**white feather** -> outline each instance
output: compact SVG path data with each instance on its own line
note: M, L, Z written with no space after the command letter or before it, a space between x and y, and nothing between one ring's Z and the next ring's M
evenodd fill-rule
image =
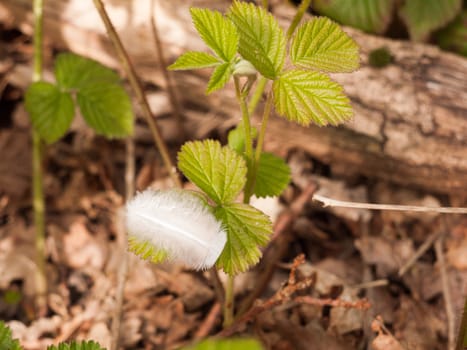
M206 204L197 196L189 191L175 190L154 191L149 189L137 194L126 206L126 222L128 233L141 241L148 241L157 248L167 251L172 260L183 263L195 269L206 269L214 265L226 243L226 233L221 224L209 210Z

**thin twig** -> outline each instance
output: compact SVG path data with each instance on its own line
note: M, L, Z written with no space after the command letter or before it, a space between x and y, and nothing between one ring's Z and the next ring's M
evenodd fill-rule
M218 272L215 266L213 266L213 267L209 269L209 274L212 281L215 293L218 301L222 304L224 303L224 299L225 291L221 280L220 279Z
M154 14L155 10L155 0L151 0L151 27L154 39L155 46L156 50L157 58L160 63L160 69L164 78L170 102L172 106L172 111L178 126L177 130L179 134L180 139L184 139L185 135L182 116L183 114L178 100L174 82L170 73L167 68L167 63L164 56L162 43L159 34L157 27L156 18Z
M427 239L425 239L423 243L406 263L399 269L398 274L401 277L405 274L420 257L430 248L437 238L438 239L441 234L441 232L432 232Z
M455 350L455 316L453 311L453 307L448 277L444 254L443 249L443 235L436 240L434 245L438 264L440 272L442 285L443 296L445 304L446 313L448 326L448 350Z
M197 331L194 336L194 340L199 340L204 338L209 335L209 334L214 327L218 318L220 314L221 308L221 303L219 302L215 302L204 321L202 323Z
M363 310L367 310L371 307L371 303L367 300L363 299L355 301L348 301L340 299L330 299L332 298L322 299L316 298L309 296L298 296L293 299L293 301L300 303L318 306L327 306L349 308Z
M118 212L117 229L119 248L119 254L121 258L121 262L119 266L118 265L116 296L114 313L112 319L112 329L111 327L112 340L110 348L112 350L118 350L120 339L121 339L120 334L124 296L124 292L128 271L128 243L125 231L125 224L122 212ZM125 140L126 150L125 186L126 190L125 198L127 202L133 197L135 190L135 166L134 141L130 136Z
M144 116L151 132L158 149L161 155L165 166L172 180L176 186L181 188L182 186L181 182L178 176L177 171L171 160L168 149L163 139L158 126L155 121L145 94L140 81L132 63L109 17L101 0L93 0L95 6L106 28L109 38L117 53L138 101L142 108Z
M402 205L380 204L365 203L345 201L337 200L326 197L321 195L316 194L313 196L313 200L322 203L323 207L335 207L354 208L358 209L381 210L402 211L425 212L445 213L454 214L467 214L467 208L463 207L436 207L418 206Z

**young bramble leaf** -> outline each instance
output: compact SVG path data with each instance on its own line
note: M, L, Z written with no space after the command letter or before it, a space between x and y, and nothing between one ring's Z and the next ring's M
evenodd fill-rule
M13 339L11 331L9 327L2 321L0 321L0 349L3 350L21 350L22 348L20 345L18 340L14 339Z
M342 24L358 28L368 32L381 34L387 29L392 17L395 0L313 0L313 9L319 13L329 17L337 21Z
M235 128L229 131L228 136L228 146L237 152L238 154L243 155L245 148L245 129L242 121ZM251 127L251 137L253 140L257 138L258 131L256 127Z
M440 28L450 22L459 12L462 6L462 0L411 0L405 2L403 6L400 9L399 13L402 18L408 27L411 39L417 41L425 41L432 31Z
M283 159L270 153L262 153L260 158L254 190L254 195L258 197L279 196L287 186L290 180L290 169Z
M105 348L101 347L99 343L92 341L81 341L79 342L73 341L70 343L61 343L57 345L52 345L47 347L47 350L106 350Z
M234 200L245 185L247 168L244 159L233 150L228 147L222 147L218 141L210 140L187 142L182 146L181 150L178 154L178 166L185 176L208 195L213 201L220 205L231 202Z
M337 24L325 17L319 17L307 22L298 28L291 44L290 54L292 63L300 68L321 70L327 72L351 72L358 68L359 62L358 46Z
M236 29L232 22L221 14L220 12L207 9L191 8L190 10L194 25L203 40L223 61L228 62L234 58L237 51L239 37Z
M353 113L350 103L341 86L329 78L326 74L298 69L292 69L281 75L279 79L275 80L273 84L274 100L276 109L280 115L284 116L288 119L303 125L308 125L311 121L320 126L328 124L336 125L350 119Z
M153 245L151 241L145 240L140 239L133 235L128 237L128 250L132 252L136 255L140 257L141 259L149 261L156 264L163 262L169 259L169 255L167 251L164 250Z
M260 343L256 340L252 339L207 339L195 345L184 347L179 350L262 350L263 348Z
M232 72L231 63L227 62L216 67L212 74L210 79L206 90L206 94L209 94L213 92L222 88L227 83L231 76Z
M125 90L120 85L103 83L94 83L96 84L83 86L77 93L77 101L81 112L87 124L93 128L97 133L105 135L107 137L125 137L133 133L133 115L131 102Z
M265 77L271 79L275 79L281 71L285 61L286 41L285 34L275 18L267 11L255 5L235 0L232 5L229 12L229 16L236 25L240 38L238 49L239 53L247 60Z
M112 70L93 60L70 53L63 53L58 55L55 64L55 77L60 88L65 89L80 89L89 85L106 83L111 84L116 84L120 82L119 76Z
M262 254L258 246L263 246L267 243L272 232L272 225L268 216L250 205L241 203L232 203L223 206L215 208L215 214L218 220L222 221L227 232L227 242L216 264L217 268L222 268L228 275L235 275L246 270L257 263Z
M173 64L168 67L169 70L186 70L206 68L217 66L221 63L217 58L207 53L190 51L181 55Z
M36 82L30 85L25 95L25 107L29 114L34 128L47 143L52 143L56 141L64 135L68 129L74 117L74 105L73 100L70 94L66 92L62 92L57 86L46 82Z

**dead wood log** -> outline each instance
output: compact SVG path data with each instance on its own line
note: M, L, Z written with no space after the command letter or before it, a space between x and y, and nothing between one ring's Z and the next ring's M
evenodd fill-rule
M320 128L316 127L303 128L286 122L280 118L272 118L269 127L271 141L266 144L270 150L283 152L293 147L304 148L314 156L335 168L379 178L436 192L467 195L467 60L431 46L375 37L350 28L345 29L361 46L362 68L353 74L337 74L332 77L344 86L353 103L356 117L344 126ZM45 12L45 36L49 44L94 58L114 67L119 67L114 52L106 37L104 29L90 0L47 0ZM146 82L163 87L164 83L155 61L154 43L150 28L151 0L107 0L108 10L140 74ZM199 130L206 130L206 123L211 123L212 127L225 127L233 124L239 117L232 89L206 97L204 91L208 77L206 72L175 72L179 95L188 116L199 115L188 110L202 112L206 116L193 119ZM171 1L158 1L154 10L165 49L165 54L169 62L186 50L204 50L204 45L194 32L188 10L189 5L224 9L229 5L227 0L218 1L196 0L192 1L175 0ZM32 33L30 0L3 0L0 4L0 21L17 26L27 33ZM381 70L368 65L368 52L384 46L393 54L393 63ZM273 9L285 27L291 19L294 11L282 1Z

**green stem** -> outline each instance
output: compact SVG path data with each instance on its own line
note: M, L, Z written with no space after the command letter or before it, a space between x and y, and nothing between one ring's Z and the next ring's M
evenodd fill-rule
M36 307L39 314L44 313L46 309L46 301L47 285L45 267L45 202L43 190L42 146L42 142L40 136L34 129L32 132L32 164L33 176L32 183L33 204L35 232L36 262L38 270L36 274ZM33 40L34 48L32 81L35 82L42 80L42 51L43 29L43 0L34 0L33 4L34 22L34 35Z
M232 324L234 319L233 315L234 307L234 283L235 277L229 275L228 277L227 284L225 288L224 313L224 320L223 325L224 329L228 327Z
M234 77L235 88L237 100L238 100L240 105L242 116L242 121L244 126L245 138L245 154L248 161L251 161L253 156L253 145L252 141L251 132L250 116L246 102L246 96L249 92L247 91L242 92L240 85L240 81L238 77Z
M463 350L467 348L467 298L466 296L463 313L461 321L457 340L456 349L457 350Z
M310 6L311 0L303 0L300 4L294 17L286 33L287 41L289 41L297 27L306 12Z
M266 86L268 79L262 76L258 79L257 85L249 102L248 107L248 111L250 115L253 115L261 99Z

